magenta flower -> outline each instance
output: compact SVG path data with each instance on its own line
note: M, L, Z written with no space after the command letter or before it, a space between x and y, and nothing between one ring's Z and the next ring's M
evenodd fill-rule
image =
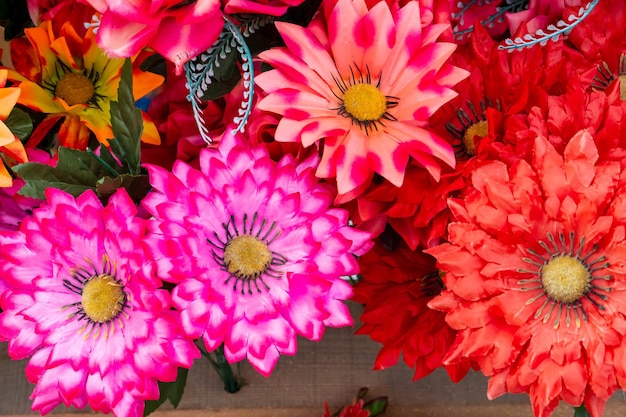
M228 131L217 149L204 149L200 155L200 171L178 160L171 173L157 166L148 166L153 191L144 200L145 207L156 219L154 233L149 239L160 274L179 284L173 289L173 304L180 309L183 329L190 338L202 338L207 349L211 351L223 344L226 359L231 363L247 359L259 373L269 376L281 354L294 355L296 351L296 334L316 341L321 339L326 326L336 327L350 325L353 319L343 301L352 296L351 286L339 276L358 273L358 265L354 255L363 254L371 245L370 234L348 227L348 212L331 207L335 192L317 181L314 173L317 157L299 164L289 155L276 162L272 161L265 146L249 147L237 136Z
M150 47L176 65L177 72L180 73L185 62L208 49L217 38L223 26L223 21L219 0L182 1L178 0L142 0L128 1L106 0L85 0L102 15L97 40L99 46L112 57L129 57L134 55L146 46Z
M118 191L104 208L93 192L86 192L76 199L61 190L47 189L47 203L21 222L19 231L0 233L0 287L4 291L0 300L0 340L8 341L8 352L11 358L17 360L30 357L26 370L27 379L36 385L32 397L32 409L45 414L60 404L82 408L88 405L96 411L122 416L143 416L144 400L159 398L158 381L174 381L179 367L190 367L199 353L192 341L181 336L179 314L171 308L171 297L155 274L155 266L143 240L145 233L145 221L135 216L136 208L125 191Z

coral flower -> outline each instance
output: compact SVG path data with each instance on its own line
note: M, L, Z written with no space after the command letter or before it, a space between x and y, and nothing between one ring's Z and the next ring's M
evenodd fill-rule
M176 65L178 74L182 71L182 65L190 59L205 51L215 42L224 24L219 0L142 0L128 1L106 0L85 0L102 14L97 37L98 45L112 57L132 57L146 47L151 48Z
M356 334L368 334L375 341L381 343L382 347L375 361L374 369L384 369L396 364L401 354L405 363L415 370L414 380L424 377L443 365L443 359L455 339L456 331L446 324L444 313L428 308L427 303L440 293L443 287L434 259L420 250L414 251L403 245L393 250L386 249L382 244L378 244L359 260L362 279L355 285L353 301L365 304L364 310L360 318L363 324ZM463 378L470 368L464 362L459 365L445 366L451 378L455 383Z
M358 273L358 265L354 255L362 255L371 245L369 234L348 226L347 211L330 207L335 196L332 189L317 182L314 172L317 156L299 164L289 154L275 163L264 146L250 147L228 130L217 149L204 149L200 155L200 171L178 161L170 172L155 166L148 166L153 191L144 200L145 207L156 219L153 233L149 240L160 273L177 284L173 291L173 303L181 312L183 328L189 337L202 339L210 352L224 344L225 358L231 363L247 359L258 372L269 377L280 354L295 355L297 334L316 341L321 339L326 326L335 327L351 325L352 319L344 301L352 295L352 288L341 276Z
M19 231L0 234L1 283L5 289L0 300L0 339L8 342L8 354L15 360L30 358L26 367L27 379L36 385L31 397L34 409L44 414L61 404L82 408L88 405L96 411L122 416L143 416L144 400L159 398L158 381L174 381L179 367L189 368L199 353L192 341L182 337L179 314L171 308L171 297L155 274L155 265L143 241L146 229L144 220L136 217L136 207L124 190L117 191L104 208L93 191L86 192L76 199L63 191L50 188L46 192L47 203L21 222Z
M20 89L15 87L5 87L7 79L7 70L0 69L0 152L18 162L27 162L27 155L21 142L6 125L4 122L9 116L14 107L17 102L20 95ZM0 187L11 187L13 183L12 177L6 167L4 162L0 158Z
M80 149L84 149L88 141L90 131L94 133L99 142L104 143L113 137L110 119L110 101L117 100L118 88L124 59L109 59L96 44L93 29L88 30L84 37L79 36L70 23L65 24L58 35L53 33L51 21L45 21L39 27L26 29L26 35L30 44L26 46L23 42L12 44L12 58L16 71L10 71L9 79L18 82L22 92L19 99L19 103L38 111L65 119L60 134L61 145ZM138 99L159 86L163 80L162 76L137 70L133 73L133 86L135 98ZM154 124L146 119L144 123L143 141L150 143L160 143L158 132Z
M536 417L548 417L561 400L576 406L584 404L593 417L601 417L606 400L618 389L626 388L626 314L626 270L624 266L626 225L624 192L626 180L618 162L601 162L592 136L584 130L573 136L561 154L542 135L536 139L532 161L519 160L509 168L502 162L489 162L475 168L472 178L473 188L463 200L450 201L456 220L449 225L449 242L426 251L436 257L447 289L428 305L446 312L447 323L458 331L456 341L444 361L449 364L468 359L476 362L483 373L490 377L488 395L491 399L505 393L529 393Z
M379 2L369 10L362 0L339 0L327 14L320 14L306 29L283 21L275 24L287 46L262 52L259 56L276 69L258 75L257 83L269 95L259 102L259 108L282 115L275 134L278 141L300 140L307 147L315 143L321 147L322 158L316 174L322 178L336 177L339 194L359 194L368 184L376 172L398 187L402 184L407 163L411 156L437 179L440 174L440 164L455 165L454 152L446 141L427 129L428 119L438 108L456 95L450 88L466 76L466 72L446 62L457 46L436 40L450 25L444 24L421 25L419 4L412 1L392 14L386 2Z

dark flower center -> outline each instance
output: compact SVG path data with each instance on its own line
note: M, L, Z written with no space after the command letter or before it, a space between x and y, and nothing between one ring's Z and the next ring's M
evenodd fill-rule
M63 99L70 106L78 104L88 104L93 97L95 90L94 86L91 80L84 75L72 72L68 72L57 82L54 93L56 97Z

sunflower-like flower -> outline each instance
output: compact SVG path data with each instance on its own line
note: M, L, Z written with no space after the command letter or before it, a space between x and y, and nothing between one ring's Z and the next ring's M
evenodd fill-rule
M158 381L174 381L179 367L189 368L199 353L192 341L182 336L179 313L171 308L171 297L155 274L155 265L143 240L146 231L145 220L136 217L136 207L123 188L112 196L105 208L94 193L89 190L76 199L63 191L51 188L46 191L47 204L22 221L18 231L0 233L0 284L4 290L0 302L0 339L8 342L8 354L15 360L30 358L26 367L27 380L36 385L32 397L32 408L46 414L60 404L82 408L88 405L96 411L122 416L143 416L144 400L159 399Z
M358 264L354 255L362 255L371 245L369 234L348 226L347 211L331 207L335 193L332 189L318 182L314 174L317 156L299 164L288 154L275 163L264 146L250 147L228 130L217 149L204 149L200 155L200 171L178 160L171 173L157 166L148 166L153 191L144 200L145 209L155 217L153 232L148 240L161 274L177 284L173 291L173 303L180 310L184 330L189 337L202 338L207 349L211 351L223 344L226 359L231 363L247 359L259 373L269 376L281 354L292 355L296 353L296 334L315 341L322 339L325 326L336 327L351 325L352 319L344 301L352 295L352 288L341 276L358 273Z
M61 145L80 149L84 149L88 141L90 132L94 133L99 142L107 144L108 139L113 138L110 115L110 102L117 99L118 90L124 59L120 58L108 58L96 43L93 29L88 29L84 37L79 36L70 22L63 25L58 35L54 33L51 21L44 21L39 27L25 29L29 44L22 42L11 43L13 61L16 71L9 71L9 79L18 83L22 91L18 103L54 117L64 118L59 137ZM133 74L133 93L137 100L156 88L162 83L163 77L152 73L135 70ZM144 116L143 142L158 144L160 140L156 126Z
M259 102L259 108L283 115L276 130L276 141L300 141L307 147L317 142L321 148L322 158L316 173L321 178L337 177L339 195L357 195L365 189L376 172L397 186L401 186L409 157L413 158L436 178L440 176L440 163L455 166L454 152L446 141L427 129L428 119L438 108L456 95L450 88L466 76L467 72L446 63L457 46L451 43L437 42L438 37L450 27L446 24L420 24L420 9L417 2L410 2L395 13L391 12L386 2L379 2L369 10L363 0L339 0L327 14L321 13L306 29L283 21L276 24L286 46L261 53L260 57L273 66L273 70L260 74L256 79L259 85L269 95Z
M454 200L449 203L456 219L449 225L449 242L426 251L437 258L446 289L428 305L447 313L446 322L458 332L453 348L443 361L448 364L470 359L489 377L488 397L494 398L505 393L529 393L536 417L548 417L561 400L576 406L584 404L593 417L601 417L605 402L617 388L626 388L626 316L624 308L626 301L625 237L626 229L626 178L618 162L600 160L594 140L587 131L579 131L560 153L542 136L536 138L532 161L519 160L510 167L496 160L476 167L472 176L472 188L463 200Z

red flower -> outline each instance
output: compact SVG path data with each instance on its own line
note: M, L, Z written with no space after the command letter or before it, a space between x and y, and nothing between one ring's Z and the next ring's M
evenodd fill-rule
M365 304L365 309L360 319L363 324L356 334L369 334L372 339L383 345L375 361L374 369L384 369L396 364L401 353L406 364L415 370L414 380L424 377L442 365L442 360L455 338L456 332L445 323L445 314L431 309L426 304L442 291L442 285L434 259L420 250L412 251L403 245L395 251L387 250L379 243L360 259L362 280L356 285L353 300ZM469 369L468 361L459 365L445 366L451 378L455 382L463 378Z
M494 398L508 392L529 394L536 417L548 417L561 400L573 405L584 404L593 417L600 417L606 401L617 389L626 387L626 319L624 306L626 302L626 218L625 177L619 163L600 160L594 140L588 132L582 130L570 140L561 155L543 136L536 138L532 161L519 160L510 167L500 162L491 162L476 168L472 176L472 189L463 200L451 201L450 206L457 220L449 225L449 242L427 251L437 258L438 265L444 272L445 291L428 305L446 312L446 322L458 332L453 347L444 360L447 365L472 359L489 378L488 397Z

